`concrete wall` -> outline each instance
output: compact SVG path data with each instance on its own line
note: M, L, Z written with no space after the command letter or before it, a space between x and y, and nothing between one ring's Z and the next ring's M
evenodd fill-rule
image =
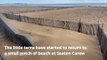
M1 24L0 24L2 28L3 28L6 34L6 35L12 39L12 41L24 46L33 46L34 44L33 45L33 40L31 39L29 35L26 35L19 32L15 27L11 25L5 17L1 14L0 15L0 20Z

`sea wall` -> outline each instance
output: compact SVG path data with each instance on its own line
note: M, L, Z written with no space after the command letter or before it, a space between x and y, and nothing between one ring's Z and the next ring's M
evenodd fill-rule
M33 46L34 44L33 45L33 40L31 39L29 35L26 35L19 32L15 27L11 25L5 17L1 14L0 15L0 23L2 24L0 24L2 28L3 28L6 35L11 38L13 42L17 43L23 46Z

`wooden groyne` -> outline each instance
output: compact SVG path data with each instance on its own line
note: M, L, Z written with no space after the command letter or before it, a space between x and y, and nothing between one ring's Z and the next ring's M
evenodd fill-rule
M102 60L107 60L107 35L104 33L107 32L103 30L103 25L104 24L98 26L98 32L97 36L100 44L102 54L103 54L104 59Z
M4 29L6 35L12 39L12 41L17 43L23 46L33 46L34 44L34 43L30 36L28 35L23 34L18 31L15 27L10 24L7 18L5 18L1 13L0 16L0 23L2 24L0 24L3 29Z
M19 21L24 22L35 24L41 25L44 26L54 27L59 28L71 30L76 31L90 35L97 35L98 24L90 24L82 23L80 20L77 24L77 22L68 21L56 20L52 20L41 18L32 18L24 16L17 15L9 14L4 14L7 18Z

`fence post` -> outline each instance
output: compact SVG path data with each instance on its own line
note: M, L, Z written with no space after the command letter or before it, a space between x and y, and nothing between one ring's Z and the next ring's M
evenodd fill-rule
M78 24L78 32L81 32L82 28L82 26L81 19Z

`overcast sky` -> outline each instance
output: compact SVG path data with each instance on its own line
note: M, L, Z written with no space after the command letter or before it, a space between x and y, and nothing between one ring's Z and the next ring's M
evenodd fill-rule
M27 3L40 4L55 4L68 3L107 3L107 0L0 0L0 3Z

